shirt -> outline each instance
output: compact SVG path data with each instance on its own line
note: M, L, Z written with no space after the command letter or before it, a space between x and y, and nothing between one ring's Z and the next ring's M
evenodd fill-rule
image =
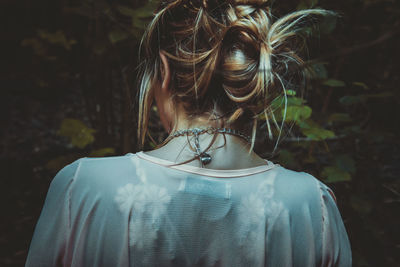
M351 266L351 252L349 240L332 192L329 187L308 173L293 171L267 160L264 166L235 170L216 170L185 165L170 167L171 162L139 152L118 156L99 158L81 158L66 166L57 173L50 185L42 211L34 232L25 266L220 266Z

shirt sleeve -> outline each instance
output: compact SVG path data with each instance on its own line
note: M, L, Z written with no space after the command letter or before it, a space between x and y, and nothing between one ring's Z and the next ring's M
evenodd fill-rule
M322 266L327 266L352 267L352 256L350 244L344 224L336 203L336 198L332 190L324 184L320 182L321 205L323 218L322 219L322 239Z
M81 160L79 159L61 169L54 178L51 183L38 221L35 228L25 265L26 267L33 266L64 266L64 259L67 237L69 236L70 226L70 215L69 206L70 190L80 164Z

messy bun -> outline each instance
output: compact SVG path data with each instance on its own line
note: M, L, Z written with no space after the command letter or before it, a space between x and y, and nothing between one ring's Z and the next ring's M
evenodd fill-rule
M163 50L171 67L171 89L174 103L182 105L189 116L216 115L216 106L224 118L223 122L229 126L240 120L252 123L252 149L254 144L258 117L263 113L271 134L269 119L273 115L270 105L273 99L281 95L285 97L288 77L294 71L293 66L299 66L303 64L296 47L294 40L306 19L312 15L325 15L331 12L320 9L312 9L296 11L274 21L267 0L182 0L170 1L162 1L144 35L141 44L141 53L143 57L141 77L139 85L139 125L138 129L139 143L143 145L146 132L150 106L152 102L155 83L160 79L160 64L159 51Z

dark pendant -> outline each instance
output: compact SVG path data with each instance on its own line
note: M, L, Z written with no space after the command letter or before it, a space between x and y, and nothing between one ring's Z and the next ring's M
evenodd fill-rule
M211 161L212 160L210 155L209 154L204 152L205 153L200 154L200 158L201 162L205 165L209 164Z

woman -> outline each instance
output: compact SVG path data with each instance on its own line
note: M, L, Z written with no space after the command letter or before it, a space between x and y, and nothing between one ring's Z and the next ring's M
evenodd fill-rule
M295 33L307 17L328 14L323 10L305 10L290 14L273 22L267 3L262 0L208 1L168 0L162 1L142 40L144 58L140 85L139 137L143 145L151 104L155 98L161 121L169 136L156 150L117 157L95 158L82 158L63 168L53 180L32 240L26 266L351 266L351 253L349 241L332 190L308 173L292 171L259 157L253 150L258 118L262 115L267 121L272 115L271 101L280 95L286 97L286 87L301 73L292 66L303 63L296 53Z

